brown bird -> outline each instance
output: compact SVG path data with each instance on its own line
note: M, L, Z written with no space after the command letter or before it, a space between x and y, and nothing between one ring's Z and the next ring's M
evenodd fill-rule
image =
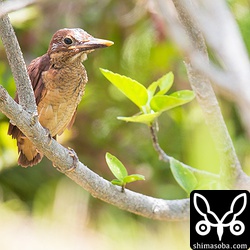
M80 28L70 29L65 28L57 31L53 36L46 54L33 60L28 67L28 73L32 84L37 106L39 121L44 128L48 129L50 136L56 139L56 136L62 134L66 128L70 129L75 121L76 111L78 105L84 93L85 86L88 80L86 71L82 63L87 58L87 54L98 48L102 48L110 46L114 43L107 40L95 38ZM39 152L29 139L15 126L10 123L7 133L17 140L18 151L19 153L18 164L24 167L35 165L41 161L43 154ZM15 100L18 104L18 94L16 94Z

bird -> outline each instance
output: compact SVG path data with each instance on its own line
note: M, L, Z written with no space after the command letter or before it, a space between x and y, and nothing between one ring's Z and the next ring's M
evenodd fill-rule
M55 32L50 42L47 53L31 61L27 69L34 93L38 114L38 120L43 127L48 131L50 137L56 139L57 135L61 135L67 128L70 129L75 121L77 107L83 97L88 79L86 70L82 62L86 60L88 54L99 48L103 48L111 46L113 42L108 40L100 39L93 37L81 28L63 28ZM18 151L19 155L17 163L23 167L33 166L39 163L43 157L43 153L38 151L36 147L15 125L9 122L8 135L11 135L17 142ZM16 93L15 100L18 104L18 93Z

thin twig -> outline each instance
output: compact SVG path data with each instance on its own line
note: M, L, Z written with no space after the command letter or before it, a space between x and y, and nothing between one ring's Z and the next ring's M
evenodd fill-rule
M162 148L160 147L157 134L157 127L156 123L153 123L153 124L149 126L151 134L152 142L153 140L153 145L155 149L159 156L159 159L165 162L169 163L172 157L168 156ZM217 179L221 178L220 177L219 175L211 173L206 171L193 168L190 166L183 163L182 162L182 166L199 175L204 176L211 177Z
M170 159L170 158L164 151L160 146L158 140L156 128L157 126L156 127L156 122L155 122L149 126L151 134L151 136L153 143L154 148L158 154L159 155L159 159L163 161L168 163Z

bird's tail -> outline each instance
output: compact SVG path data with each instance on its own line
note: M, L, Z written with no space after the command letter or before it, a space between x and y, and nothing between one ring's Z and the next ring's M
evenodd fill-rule
M33 166L37 164L42 160L43 156L41 153L37 152L33 159L29 160L23 152L21 151L19 155L18 162L19 166L20 164L21 166L27 168L25 167Z
M43 156L43 154L39 152L38 151L31 141L26 137L23 135L17 138L18 151L19 153L18 164L24 167L32 166L37 164L42 160Z
M9 125L8 134L12 136L12 138L16 139L17 140L18 152L19 153L18 164L24 167L32 166L37 164L42 160L43 156L43 154L39 152L30 140L14 125L13 125L10 123Z

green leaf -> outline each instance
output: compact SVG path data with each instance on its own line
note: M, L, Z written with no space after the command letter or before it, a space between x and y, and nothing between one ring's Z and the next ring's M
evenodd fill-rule
M178 183L188 194L193 190L194 190L197 185L198 181L193 172L186 167L185 164L182 163L178 161L173 158L170 158L170 167L172 172L175 179Z
M100 69L103 75L115 86L128 98L133 102L140 108L146 104L148 100L148 95L147 90L143 85L136 81L130 78L110 71L105 69Z
M175 97L179 99L186 100L187 102L192 101L195 97L194 92L190 90L182 90L175 92L170 95L170 96Z
M148 88L148 92L153 96L154 95L157 88L158 86L160 89L160 91L156 94L159 95L163 95L171 88L173 84L174 76L172 72L170 72L168 73L156 81L151 84Z
M150 107L156 112L162 112L173 108L187 103L194 99L195 96L194 95L193 91L186 90L182 90L174 93L170 95L157 95L152 98L150 103Z
M174 79L174 76L172 72L170 72L168 73L156 81L151 84L148 88L148 93L149 91L150 96L152 96L154 95L157 88L158 86L160 89L160 91L155 95L163 95L172 87Z
M134 115L136 116L126 117L116 117L120 120L126 121L127 122L131 122L142 123L148 125L152 124L155 119L159 116L160 116L161 112L156 112L154 113L148 114Z
M129 175L127 176L123 179L124 183L129 183L134 182L140 180L145 180L145 177L143 175L137 174L131 174L133 175Z
M205 181L205 179L201 181L199 179L199 182L195 189L204 190L226 190L231 188L229 187L224 183L217 179L212 179L208 177L207 177Z
M106 161L111 171L118 180L122 182L125 177L128 176L127 170L121 162L121 161L116 158L116 157L109 153L106 153L106 157L105 155Z
M124 182L117 179L112 180L111 182L113 185L124 186Z

